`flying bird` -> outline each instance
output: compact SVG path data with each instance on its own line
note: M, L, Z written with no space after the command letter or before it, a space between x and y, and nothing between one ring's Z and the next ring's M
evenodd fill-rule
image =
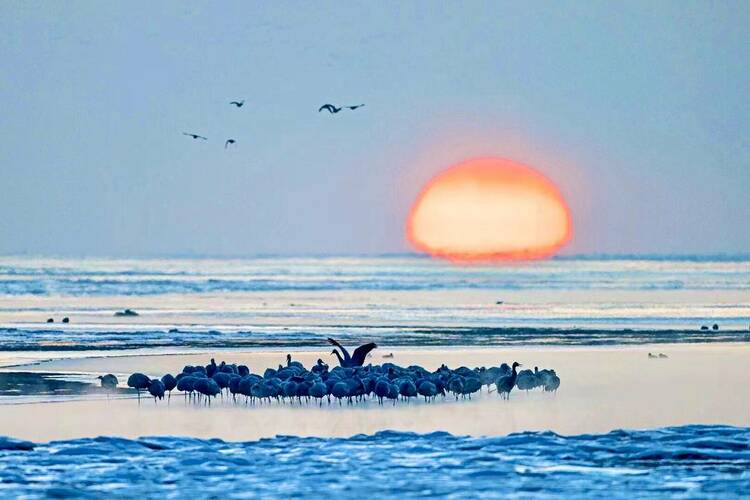
M328 113L335 114L341 111L342 109L341 107L337 107L331 104L324 104L319 108L319 112L326 110L330 112Z
M230 104L235 106L238 108L242 107L243 106L245 101L243 100L239 101L231 101Z
M233 139L227 139L225 143L225 149L227 149L229 145L235 144L237 142Z
M207 140L207 138L198 134L182 132L184 133L182 134L194 138L192 139L196 139Z
M365 106L365 104L360 104L358 105L344 106L350 110L355 110L361 107Z

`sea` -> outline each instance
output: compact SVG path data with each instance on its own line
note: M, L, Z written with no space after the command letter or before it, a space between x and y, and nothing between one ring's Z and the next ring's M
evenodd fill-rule
M750 342L750 256L578 256L521 264L460 266L415 255L381 256L264 256L230 259L206 258L121 259L17 256L0 257L0 353L32 352L41 355L96 355L113 351L163 352L165 348L185 351L221 348L300 349L323 346L330 335L348 344L372 340L383 346L586 346L694 342ZM246 443L175 436L148 436L133 440L110 436L36 443L0 437L0 495L7 498L140 497L280 498L370 495L376 498L446 497L593 498L740 498L750 495L750 429L719 425L687 426L567 436L546 432L527 432L502 436L470 437L446 433L416 434L388 430L346 438L281 436ZM136 315L122 316L126 308Z
M607 256L567 257L529 263L492 266L460 266L415 255L386 256L302 257L132 259L0 257L0 350L102 350L142 348L303 347L324 345L326 336L335 336L347 342L370 341L398 346L502 345L587 345L680 342L750 341L750 257L734 256L704 257L639 257ZM115 317L116 311L134 310L138 317Z

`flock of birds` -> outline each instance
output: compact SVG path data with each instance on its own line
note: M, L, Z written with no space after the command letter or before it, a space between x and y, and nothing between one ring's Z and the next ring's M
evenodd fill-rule
M329 103L322 105L317 112L327 111L331 114L336 114L345 109L353 111L366 105L364 104L337 106ZM189 132L183 132L183 135L190 137L195 140L209 141L207 137L200 134ZM239 109L243 107L245 103L245 99L230 101L229 104ZM235 145L237 141L233 138L229 138L225 140L224 147L226 149L231 145Z
M445 365L432 372L418 365L403 367L388 362L381 365L364 364L370 352L377 347L374 343L362 345L350 354L337 340L329 338L329 342L335 346L331 354L337 357L340 365L331 369L321 358L309 369L287 354L285 365L267 369L263 374L253 374L246 365L229 364L223 361L217 364L213 358L207 366L185 366L177 376L167 374L160 378L151 378L142 373L134 373L128 378L127 385L137 391L139 401L141 391L147 391L155 400L170 397L173 390L181 391L187 399L211 405L211 398L225 395L235 401L244 395L246 402L296 401L300 403L313 400L322 405L325 399L329 404L334 400L351 404L374 398L381 404L386 401L408 400L421 397L427 402L452 394L456 398L469 398L486 387L489 392L496 391L501 398L508 400L513 389L529 391L538 388L554 393L560 387L560 379L554 370L517 370L521 365L517 362L490 367L469 368L464 366L452 370ZM109 374L99 377L102 387L113 390L118 386L117 376Z

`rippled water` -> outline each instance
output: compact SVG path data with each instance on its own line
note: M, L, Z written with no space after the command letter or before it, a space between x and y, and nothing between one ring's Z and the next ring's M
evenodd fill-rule
M746 258L568 258L506 266L457 266L413 256L342 257L132 260L0 257L0 350L46 350L117 349L147 347L309 347L322 345L329 334L353 342L365 340L392 345L484 345L549 344L595 345L619 343L737 341L750 341L750 261ZM114 311L133 306L141 315L136 318L114 318ZM721 324L720 331L700 331L700 325ZM59 323L63 316L71 316L70 324ZM55 324L45 324L47 317L57 318Z
M457 437L443 432L423 435L387 431L368 436L339 439L283 437L243 443L170 437L156 437L133 440L106 437L53 442L39 445L0 438L0 494L31 497L116 494L137 497L183 497L191 491L200 491L202 496L255 497L307 496L320 498L365 495L376 497L417 497L438 495L456 497L516 496L541 497L625 497L638 498L672 496L686 498L719 497L723 498L742 497L750 492L750 429L722 426L687 426L646 431L615 431L602 435L561 436L550 432L514 434L506 437L477 438Z
M275 257L238 259L160 259L128 260L102 259L58 259L19 257L0 257L0 294L69 295L155 295L169 293L201 293L275 291L487 289L496 290L746 290L750 289L750 259L745 257L703 258L698 257L664 258L559 258L546 261L500 266L457 266L417 256L391 256L387 257L318 257L296 258Z
M273 347L306 348L328 346L326 337L333 336L343 343L357 345L368 342L375 342L382 345L417 346L518 346L541 345L584 345L588 346L704 342L750 342L750 330L702 331L698 329L654 330L527 328L420 328L316 327L305 330L270 328L260 328L253 330L207 330L199 327L173 330L115 329L58 329L0 328L0 349L7 351L78 351L91 350L104 351L145 348L269 348Z

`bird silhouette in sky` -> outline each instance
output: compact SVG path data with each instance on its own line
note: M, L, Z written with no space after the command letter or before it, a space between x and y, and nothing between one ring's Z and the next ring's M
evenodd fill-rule
M240 100L242 101L231 101L230 104L235 106L238 108L242 107L244 104L245 100Z
M350 110L356 110L358 108L365 106L365 104L360 104L358 105L345 106Z
M319 108L319 112L326 110L330 112L328 113L335 114L341 111L342 109L341 107L337 107L331 104L324 104Z
M227 149L229 145L232 145L236 143L236 141L235 140L230 138L231 139L227 139L225 143L225 149Z
M194 138L192 139L196 139L207 140L207 138L198 134L182 132L184 133L182 134Z

